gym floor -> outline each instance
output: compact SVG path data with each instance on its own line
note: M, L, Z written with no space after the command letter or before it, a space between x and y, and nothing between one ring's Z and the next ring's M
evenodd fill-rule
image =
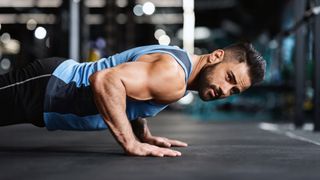
M183 155L177 158L130 157L125 155L108 131L88 132L55 131L49 132L43 128L37 128L30 125L19 125L0 128L0 179L50 179L54 180L59 179L132 179L224 179L291 179L320 179L320 146L313 143L291 138L280 133L273 133L259 128L259 122L214 122L190 120L188 116L174 113L168 113L164 112L149 121L149 125L153 134L179 139L190 143L188 148L174 148L181 151Z

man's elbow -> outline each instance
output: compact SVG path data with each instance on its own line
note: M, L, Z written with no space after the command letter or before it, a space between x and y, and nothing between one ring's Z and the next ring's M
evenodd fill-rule
M122 84L120 80L113 71L105 70L101 71L99 71L93 74L89 77L89 82L91 87L95 92L99 92L101 90L112 89L114 88L119 89Z
M91 87L94 92L99 92L97 91L103 90L101 89L106 87L104 87L105 81L105 80L109 79L105 76L107 76L107 74L101 71L97 71L99 72L96 72L89 76L89 82Z
M95 86L100 85L106 80L111 79L107 77L111 75L110 71L102 70L103 71L98 71L89 76L89 82L91 86Z

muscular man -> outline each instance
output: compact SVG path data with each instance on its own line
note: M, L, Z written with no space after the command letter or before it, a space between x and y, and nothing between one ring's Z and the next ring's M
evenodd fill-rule
M188 91L197 91L202 100L208 101L226 97L243 92L251 86L262 81L265 73L265 61L250 43L240 43L216 50L209 54L201 55L192 55L179 48L170 46L156 45L137 47L95 62L85 63L79 63L70 59L52 58L35 61L25 67L0 76L0 125L8 125L22 123L31 123L40 127L45 127L49 130L100 130L108 128L127 154L142 156L181 156L180 152L170 149L171 146L187 146L185 142L152 136L146 123L146 117L154 116L169 104L177 101L186 95Z

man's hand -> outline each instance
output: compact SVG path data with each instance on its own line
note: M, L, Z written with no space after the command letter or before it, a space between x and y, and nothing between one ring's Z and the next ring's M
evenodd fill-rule
M133 128L133 130L136 136L142 142L162 147L173 147L171 146L180 147L186 147L188 146L187 143L181 141L169 139L164 137L161 137L153 136L150 131L147 125L147 120L144 118L138 118L137 120L131 121L131 124Z
M181 152L165 148L163 148L145 143L142 143L138 141L135 141L131 146L126 149L126 153L129 155L138 156L150 156L161 157L168 156L172 157L181 156Z
M187 143L181 141L170 139L164 137L160 137L154 136L150 135L152 136L145 137L143 141L144 142L155 145L163 147L186 147L188 146Z

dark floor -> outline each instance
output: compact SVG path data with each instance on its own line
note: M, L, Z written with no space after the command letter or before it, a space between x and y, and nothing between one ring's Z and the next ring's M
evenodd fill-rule
M184 154L180 157L176 158L129 157L125 156L108 131L92 132L73 132L61 131L49 132L44 129L34 127L30 125L22 125L0 128L0 179L39 179L43 180L48 179L74 179L78 180L111 179L164 179L242 179L300 179L304 180L315 179L320 180L320 146L310 143L290 138L280 134L276 134L259 129L257 122L209 122L189 120L187 116L163 113L149 122L154 134L166 136L189 142L189 148L177 148Z

